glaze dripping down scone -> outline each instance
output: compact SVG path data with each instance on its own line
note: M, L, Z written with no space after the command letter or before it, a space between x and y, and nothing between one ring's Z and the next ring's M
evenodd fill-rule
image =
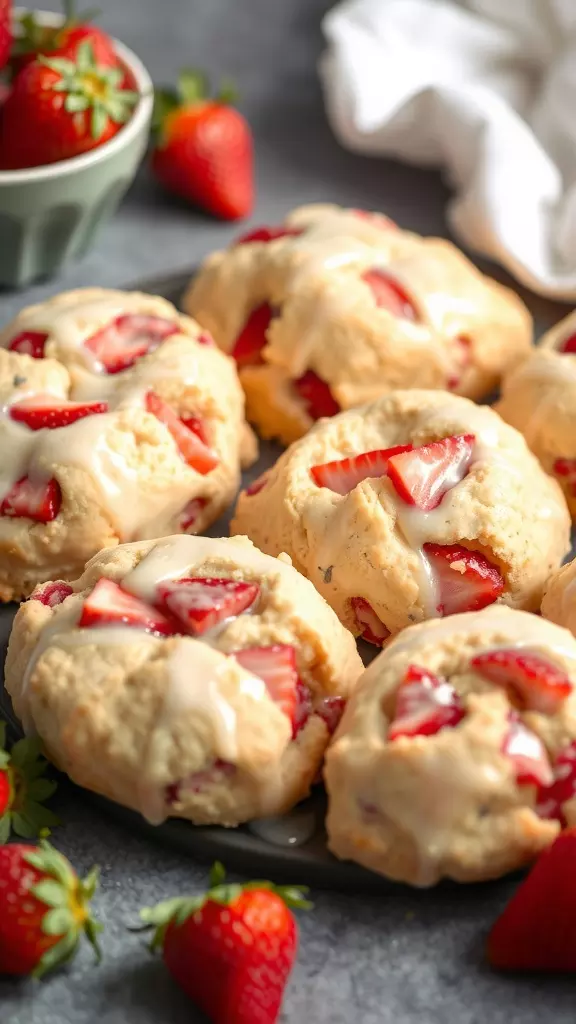
M576 310L546 333L538 346L527 359L512 369L503 381L501 398L495 407L501 416L524 435L528 444L539 459L544 469L556 478L563 489L572 517L576 519Z
M228 249L208 256L185 296L184 308L212 333L217 343L236 358L247 399L247 413L264 437L277 437L287 444L305 434L315 420L375 399L393 389L411 387L445 389L476 399L490 393L506 370L528 354L532 331L530 315L518 296L480 273L450 242L401 230L384 215L329 205L309 205L293 211L280 228L263 228L246 235Z
M0 600L12 600L28 595L39 581L78 576L89 557L108 545L182 531L201 532L224 510L238 488L241 461L255 454L255 441L244 419L244 398L233 362L215 347L210 336L161 297L99 289L71 291L23 311L0 333Z
M347 708L327 756L324 775L329 796L327 828L331 852L391 878L419 886L429 886L446 877L465 882L494 878L527 863L554 840L562 826L576 826L576 642L568 631L528 613L498 606L481 611L415 625L393 640L364 673Z
M246 534L263 550L273 555L286 550L299 570L309 577L349 629L379 644L411 623L441 615L478 610L495 601L528 610L539 609L545 582L569 550L570 517L559 485L546 475L520 435L490 409L446 393L413 390L392 393L371 404L322 421L283 454L273 468L240 495L231 532Z
M231 826L253 818L283 813L304 797L318 774L326 747L363 667L353 639L309 581L300 576L285 557L277 560L258 552L246 538L214 539L182 536L119 546L96 555L75 583L53 582L41 585L16 614L6 662L6 687L25 730L39 734L49 758L74 781L138 811L155 824L170 816Z

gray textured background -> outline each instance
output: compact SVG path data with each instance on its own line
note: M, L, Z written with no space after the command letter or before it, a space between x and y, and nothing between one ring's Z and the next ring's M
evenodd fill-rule
M284 211L301 202L324 200L385 209L404 225L428 233L445 233L443 207L447 194L437 175L346 154L334 142L324 120L314 67L321 44L319 22L329 0L101 0L104 25L140 54L157 82L169 80L180 65L204 65L216 74L227 73L236 78L257 139L259 197L254 222L278 221ZM406 1024L523 1024L546 1019L573 1024L576 1017L576 983L568 980L521 981L494 976L482 963L482 945L486 930L514 886L510 881L487 886L418 893L399 888L382 897L316 893L316 909L301 921L301 953L288 993L281 1021L302 1024L384 1024L401 1021ZM82 871L98 861L104 875L95 908L105 925L105 964L95 969L86 951L72 968L39 985L0 981L0 1022L4 1024L187 1024L203 1020L145 949L142 938L127 931L124 924L135 921L137 909L167 896L199 888L205 875L204 868L135 836L113 823L77 792L63 787L57 804L67 825L55 834L56 843ZM21 295L0 295L0 316L3 321L22 305L64 288L91 284L124 285L143 277L187 268L208 250L226 244L239 228L213 223L160 194L143 171L113 223L103 233L95 250L54 284L38 286ZM541 323L560 316L560 308L533 301Z

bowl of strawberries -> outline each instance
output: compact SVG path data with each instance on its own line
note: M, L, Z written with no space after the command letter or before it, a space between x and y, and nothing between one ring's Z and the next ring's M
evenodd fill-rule
M62 15L18 9L11 15L10 0L0 0L0 61L5 79L0 88L0 286L22 287L39 278L51 276L65 264L81 257L91 244L99 225L111 216L134 177L147 144L153 105L153 84L143 64L133 52L92 23L77 18L69 0Z

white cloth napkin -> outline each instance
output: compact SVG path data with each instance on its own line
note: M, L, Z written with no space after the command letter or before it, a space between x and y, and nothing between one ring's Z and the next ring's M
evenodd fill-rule
M457 195L447 211L453 229L466 245L495 259L532 290L555 298L576 299L576 0L344 0L325 17L323 27L329 45L320 65L328 116L338 139L350 149L374 155L388 155L420 165L445 165Z

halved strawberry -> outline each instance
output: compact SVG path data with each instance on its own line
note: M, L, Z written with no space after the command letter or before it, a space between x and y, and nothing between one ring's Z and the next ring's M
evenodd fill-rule
M184 460L199 473L205 475L217 466L219 462L217 454L202 441L195 433L191 431L166 402L153 391L149 391L145 396L145 409L164 424L172 436Z
M346 700L340 696L331 696L322 699L320 703L315 707L314 711L322 720L325 724L330 735L334 734L338 726L346 706Z
M289 719L294 729L298 707L298 689L299 679L296 664L295 651L292 646L276 644L262 647L254 646L233 652L233 656L247 670L263 680L271 697Z
M96 414L108 412L108 403L104 401L80 402L74 402L56 398L52 395L37 394L11 405L9 409L10 416L13 420L23 423L34 431L46 428L53 429L69 425L84 417Z
M466 714L461 699L455 689L444 679L436 676L425 668L413 664L408 666L404 677L397 691L395 713L394 718L388 729L388 740L393 741L402 736L412 737L434 735L444 728L457 726Z
M309 370L300 378L292 381L293 386L300 398L304 401L308 415L315 421L321 418L334 416L341 410L333 396L327 383L320 378L314 371Z
M562 805L576 796L576 742L572 742L557 756L552 769L552 779L542 785L537 797L536 812L541 818L556 819L565 827L566 823Z
M9 350L20 354L24 354L36 359L40 359L44 357L45 344L49 336L48 333L36 331L24 331L14 337L8 346Z
M400 497L407 503L427 512L438 506L446 492L460 482L467 474L472 458L475 439L474 435L457 435L423 445L390 458L388 464L388 475Z
M239 368L250 365L260 365L263 361L261 353L266 343L266 332L274 315L274 311L268 303L264 303L252 311L237 338L231 353Z
M557 350L563 354L576 354L576 332L564 340Z
M540 738L531 730L526 727L516 712L509 712L509 727L502 745L502 752L508 756L514 763L516 771L516 780L519 785L533 784L539 786L549 785L553 777L546 750Z
M337 460L324 464L312 466L310 472L314 481L318 486L327 488L337 493L344 495L348 493L366 478L382 477L387 475L389 459L398 454L412 450L412 445L404 445L382 450L375 450L341 460Z
M569 486L569 491L576 496L576 459L572 458L558 458L553 465L553 470L555 474L565 479Z
M120 372L132 366L137 359L147 354L156 348L167 338L179 332L179 326L174 322L158 316L139 314L122 314L85 341L84 346L92 352L106 373L113 374Z
M46 584L32 594L31 600L35 600L49 607L54 607L61 603L74 592L72 587L67 583L63 581L55 581Z
M368 601L362 597L352 597L350 602L356 618L361 637L366 641L381 647L386 639L390 636L390 632L387 628L381 621Z
M493 926L487 941L487 954L490 964L495 968L514 971L576 972L576 887L574 883L576 872L576 828L570 828L561 833L547 850L541 853L529 876L522 882Z
M102 577L96 584L90 594L85 599L78 625L82 628L105 626L113 624L123 624L163 635L175 635L178 631L176 626L158 610L136 597L126 592L116 582Z
M488 680L506 688L511 699L516 706L546 714L554 714L570 694L573 688L569 678L563 670L541 655L517 648L490 650L477 655L471 661L472 668Z
M296 237L303 233L303 229L284 226L275 227L271 226L262 226L246 233L239 237L233 244L237 246L254 242L267 243L283 237L291 236Z
M190 501L183 510L180 522L180 528L183 532L189 530L197 521L202 511L208 503L207 499L203 498L195 498Z
M14 484L0 505L0 515L10 517L19 517L28 518L41 523L47 523L55 519L60 509L62 497L60 486L57 480L53 478L48 481L33 481L28 477L23 477Z
M187 631L196 635L200 635L215 627L225 620L236 616L248 610L256 601L260 592L259 584L223 578L214 578L192 577L173 580L161 584L158 589L159 600Z
M481 554L458 545L441 545L427 542L423 547L423 551L429 563L439 589L439 600L436 609L441 616L470 611L478 611L495 601L504 592L505 582L497 567Z
M415 305L400 282L384 270L376 268L365 272L362 276L362 280L370 287L377 306L386 309L393 315L399 318L411 321L419 321L419 315Z

